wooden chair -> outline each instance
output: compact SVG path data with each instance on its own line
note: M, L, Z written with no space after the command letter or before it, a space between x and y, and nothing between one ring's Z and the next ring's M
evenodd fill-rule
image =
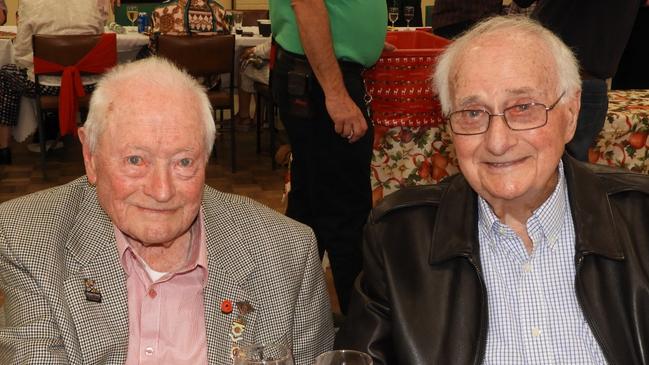
M272 170L276 170L276 161L274 157L275 153L276 130L275 125L276 116L278 111L272 97L272 93L268 85L258 82L254 82L254 88L256 92L256 107L257 151L258 155L261 151L261 130L265 121L268 124L269 132L271 164Z
M61 93L57 96L41 95L40 90L42 86L41 77L46 75L53 76L63 76L65 68L73 67L78 70L81 76L101 74L117 64L116 34L71 35L51 35L37 34L32 37L34 61L36 107L42 168L44 176L46 178L46 156L48 152L46 144L44 112L59 110L59 124L65 123L61 119L61 107L65 99L61 96L65 90L61 83ZM75 96L79 109L84 111L88 110L90 95ZM75 124L70 132L76 134L76 119ZM101 43L105 47L97 47ZM60 132L56 143L62 134Z
M160 35L158 39L157 54L168 59L187 71L191 75L198 78L207 78L225 74L229 75L229 81L225 87L221 86L216 90L209 90L207 94L214 110L220 110L220 121L223 122L223 110L229 109L231 117L230 124L231 146L231 166L232 172L236 172L236 152L234 120L234 95L235 39L235 35L217 35L191 36Z

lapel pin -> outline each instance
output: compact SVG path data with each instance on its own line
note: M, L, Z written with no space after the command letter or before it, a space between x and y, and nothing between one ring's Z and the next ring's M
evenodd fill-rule
M230 314L233 310L233 308L232 301L226 299L222 301L221 306L221 312L225 314Z
M240 314L240 316L244 316L254 311L254 309L251 304L247 301L238 301L240 302L236 302L236 305L238 310Z
M87 279L83 279L84 285L85 286L84 293L87 301L95 302L97 303L101 303L102 301L102 296L98 288L95 286L96 282L94 279L89 279L85 278Z

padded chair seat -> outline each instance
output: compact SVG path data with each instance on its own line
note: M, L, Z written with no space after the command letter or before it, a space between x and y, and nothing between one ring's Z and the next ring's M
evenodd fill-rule
M230 92L226 90L221 91L210 91L207 93L209 101L214 108L217 109L220 107L224 108L228 108L230 105Z
M51 96L40 96L41 104L41 110L57 110L59 106L59 96ZM86 95L78 98L79 109L86 110L88 109L91 94L86 93Z

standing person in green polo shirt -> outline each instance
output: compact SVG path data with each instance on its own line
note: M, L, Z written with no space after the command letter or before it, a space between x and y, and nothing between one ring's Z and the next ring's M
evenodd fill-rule
M387 8L384 0L270 0L270 11L273 37L278 46L271 78L271 86L290 140L293 156L291 168L291 186L286 215L312 227L318 240L321 255L327 250L342 313L346 312L351 287L361 268L361 252L362 230L371 206L370 169L373 138L373 132L365 99L365 90L361 72L376 62L383 50L386 31Z

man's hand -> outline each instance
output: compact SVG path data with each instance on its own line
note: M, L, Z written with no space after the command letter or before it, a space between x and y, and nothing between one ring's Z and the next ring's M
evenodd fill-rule
M350 143L354 143L364 136L368 128L366 121L363 114L345 90L344 92L326 96L326 107L329 114L334 123L334 129L342 138L347 138Z

